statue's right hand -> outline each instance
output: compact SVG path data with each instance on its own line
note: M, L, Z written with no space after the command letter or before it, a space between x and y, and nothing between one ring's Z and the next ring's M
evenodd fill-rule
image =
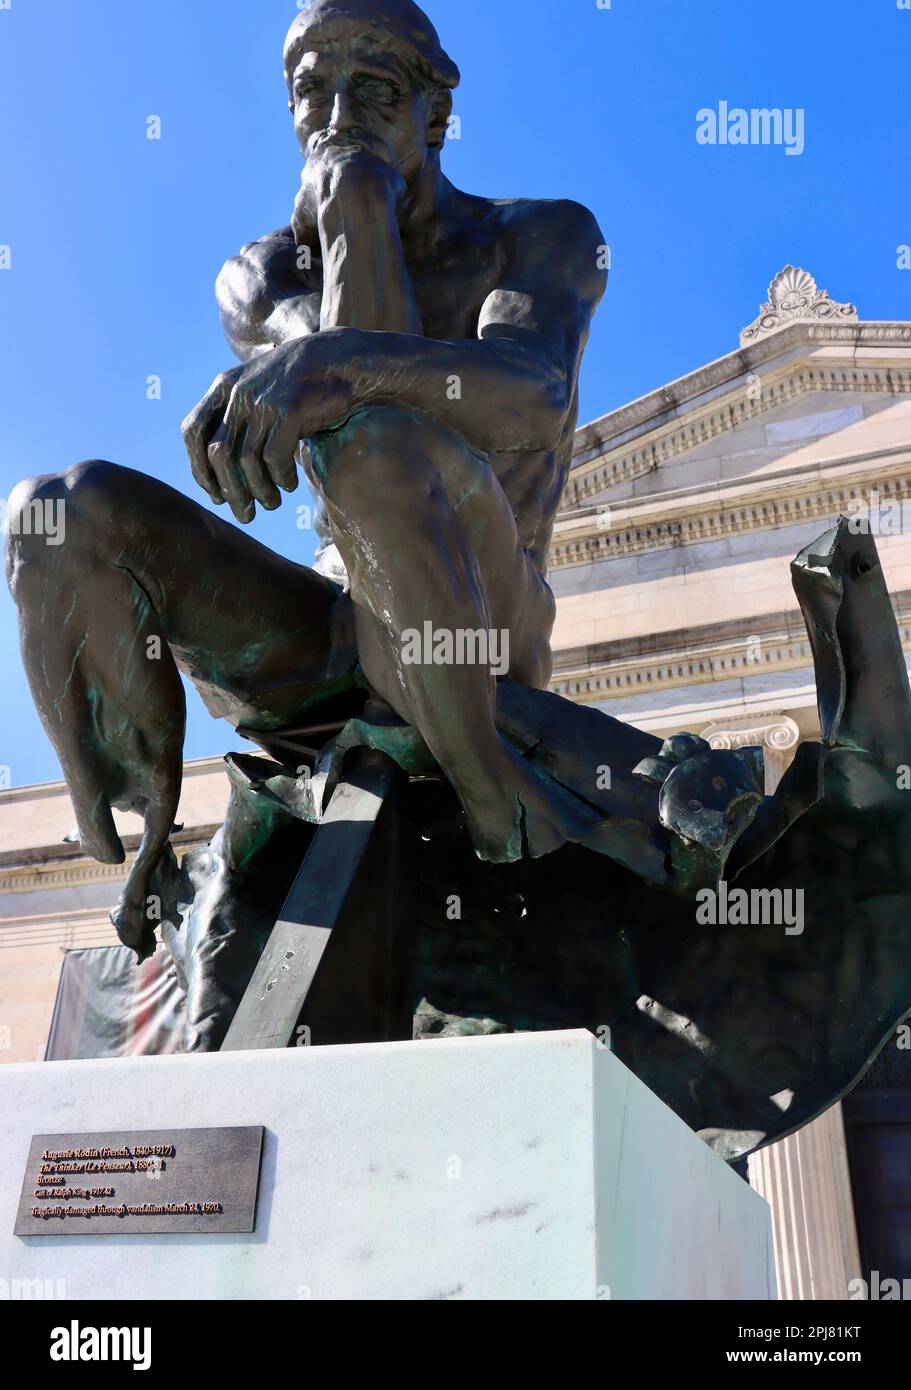
M194 479L218 506L228 501L236 511L235 502L244 507L244 500L240 494L241 481L225 475L218 476L209 456L209 444L222 422L234 385L245 367L242 365L219 375L201 401L184 419L181 430ZM251 501L247 495L247 505Z

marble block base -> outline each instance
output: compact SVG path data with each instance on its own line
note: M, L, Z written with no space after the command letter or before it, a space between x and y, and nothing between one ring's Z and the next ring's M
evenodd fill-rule
M44 1280L70 1298L285 1299L734 1299L775 1297L769 1207L587 1031L570 1031L400 1043L0 1066L0 1271L6 1280ZM12 1235L29 1143L33 1134L265 1125L264 1153L255 1232L251 1235Z

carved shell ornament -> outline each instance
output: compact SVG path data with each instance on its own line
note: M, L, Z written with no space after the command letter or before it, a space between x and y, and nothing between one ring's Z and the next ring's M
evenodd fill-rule
M858 322L858 314L856 306L831 300L827 291L819 290L815 279L804 269L788 265L773 280L768 291L768 301L761 307L759 317L740 334L741 347L795 321L835 320L839 322Z
M819 292L815 279L808 272L788 265L769 286L769 303L782 312L794 312L810 306Z

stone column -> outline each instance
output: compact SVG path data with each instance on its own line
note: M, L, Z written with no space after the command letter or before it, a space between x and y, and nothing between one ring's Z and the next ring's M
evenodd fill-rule
M841 1104L836 1104L809 1126L751 1156L748 1162L750 1185L769 1202L772 1212L773 1235L779 1296L782 1300L846 1300L850 1280L862 1277Z

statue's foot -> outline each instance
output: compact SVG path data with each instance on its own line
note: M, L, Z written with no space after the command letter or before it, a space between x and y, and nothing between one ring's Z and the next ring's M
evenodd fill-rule
M146 915L147 909L144 902L139 903L122 898L110 914L110 919L116 930L119 941L134 951L139 963L153 955L156 948L156 941L154 924Z
M592 834L600 819L597 813L536 768L509 745L502 741L499 756L480 788L459 789L475 848L480 859L496 863L514 862L526 856L537 858L556 851L569 841L583 841Z
M134 949L140 962L155 950L155 924L165 919L171 909L162 890L161 875L178 806L182 774L181 756L183 729L183 708L170 711L172 718L159 720L160 706L149 719L146 710L125 713L113 702L96 695L91 708L85 700L69 701L69 721L55 728L56 740L74 809L82 850L103 863L122 863L127 856L115 825L112 808L133 812L144 818L141 843L129 871L120 900L110 916L122 943ZM107 743L97 737L97 728L106 730Z
M124 891L110 917L121 943L133 949L139 963L153 955L156 948L156 927L168 921L176 931L180 929L181 917L178 905L180 868L168 841L161 847L156 846L152 853L141 850L127 880Z

